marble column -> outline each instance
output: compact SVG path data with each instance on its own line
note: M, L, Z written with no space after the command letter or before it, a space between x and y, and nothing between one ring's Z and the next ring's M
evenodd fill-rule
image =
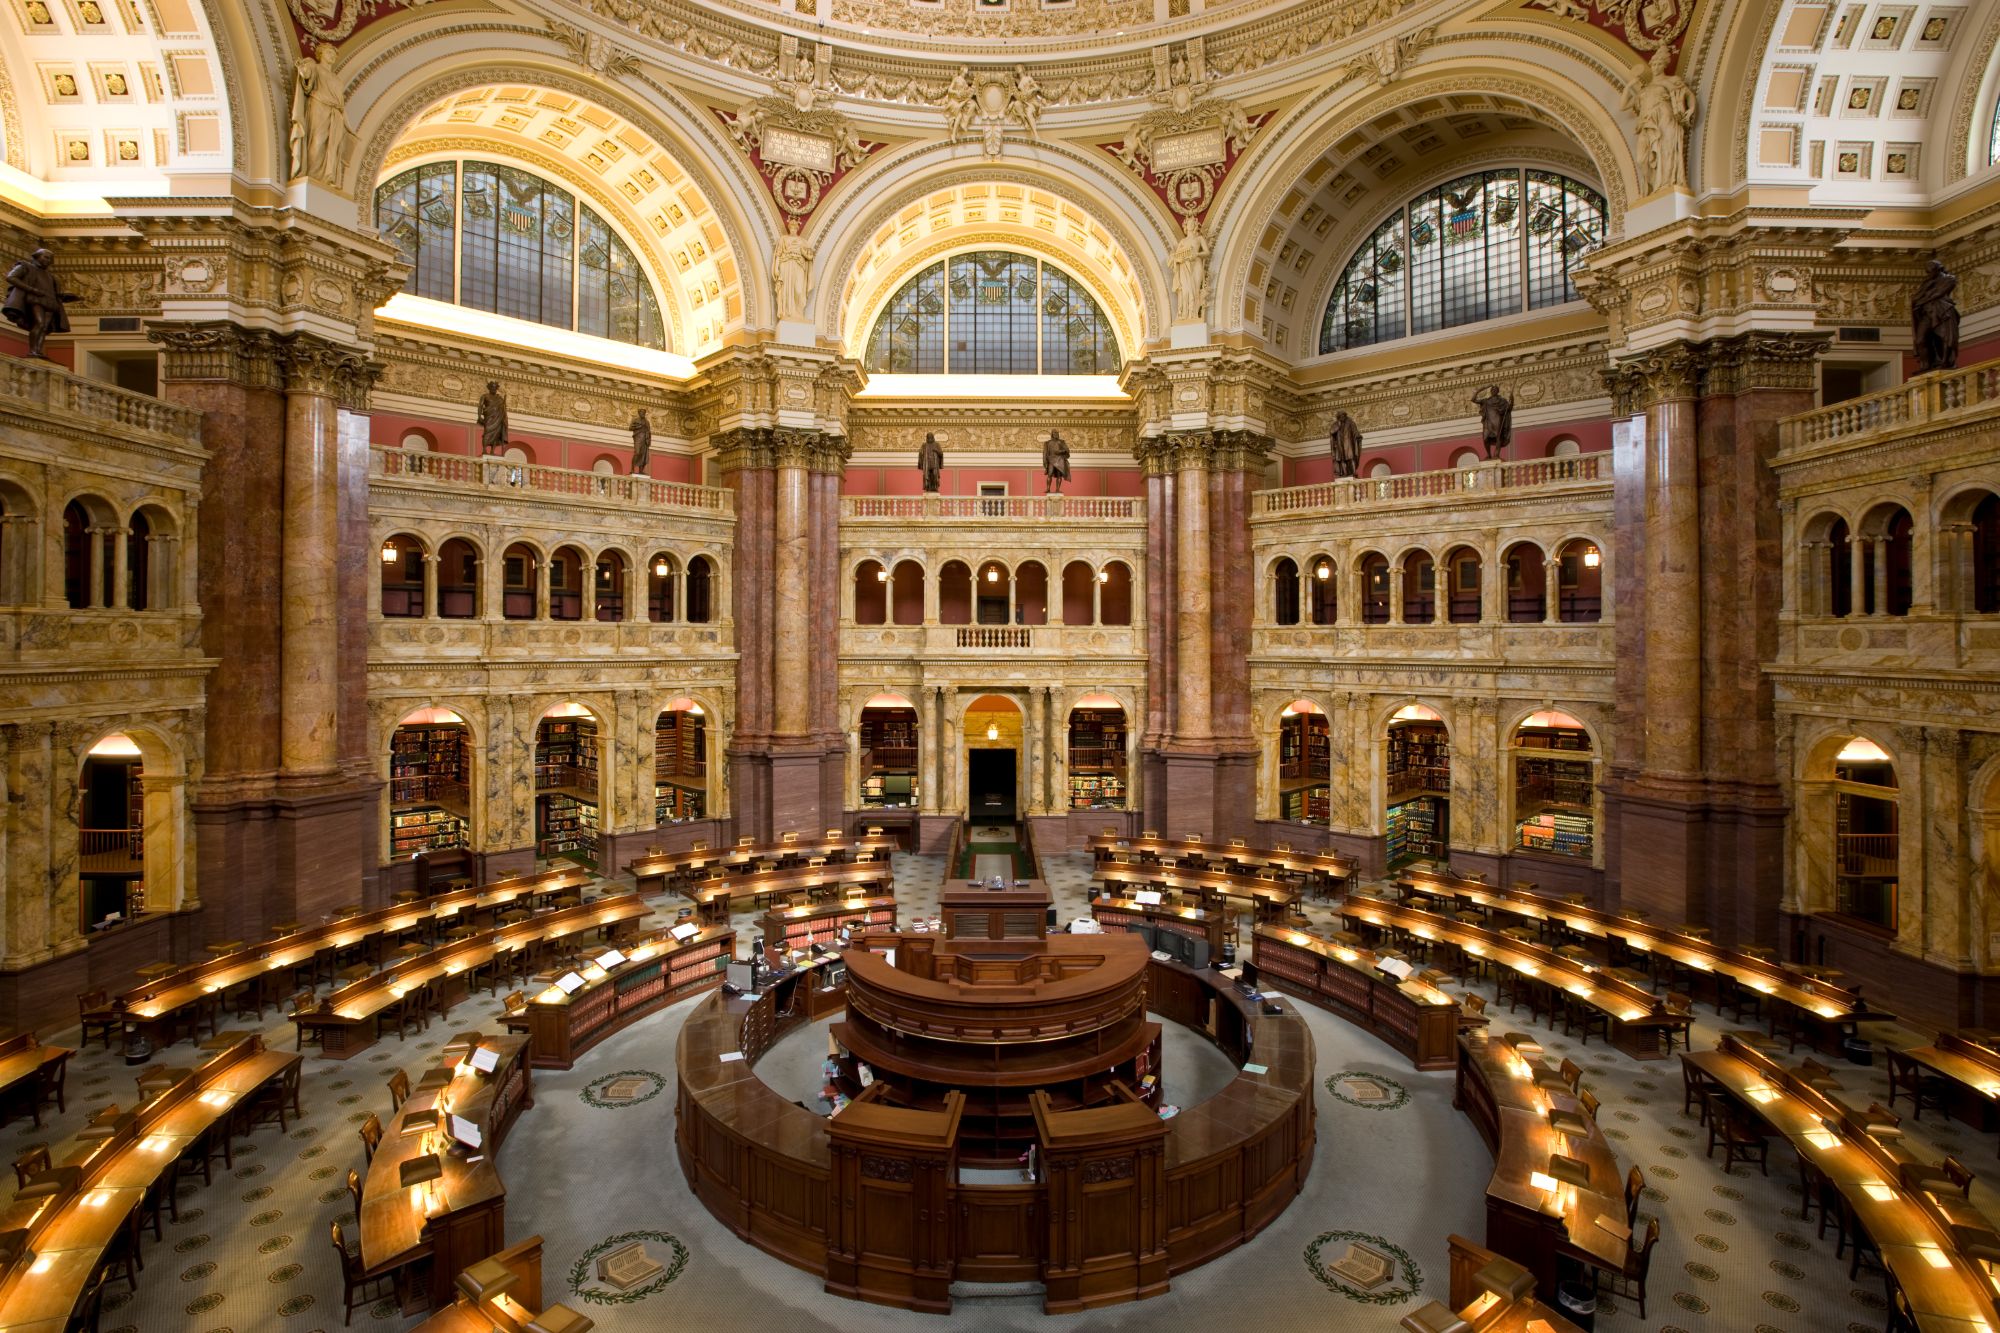
M779 432L777 441L773 581L776 596L771 648L773 659L773 733L793 738L807 734L811 724L810 599L810 436L800 432Z
M113 550L111 608L122 611L130 609L131 593L129 584L131 532L124 525L111 528Z
M437 619L439 614L439 562L441 557L436 552L425 552L422 558L422 565L424 582L423 593L423 614L426 619Z
M1561 571L1560 558L1552 557L1544 562L1544 605L1543 624L1560 623Z
M1700 599L1701 535L1696 470L1695 401L1701 362L1698 350L1681 345L1656 354L1649 368L1645 481L1646 577L1643 585L1645 658L1644 750L1646 771L1657 777L1694 778L1701 770L1700 672L1702 619Z
M50 865L54 799L54 723L26 722L0 726L9 792L20 796L0 810L6 825L6 860L0 864L0 879L6 883L4 967L15 972L49 957Z
M298 341L287 347L280 659L280 738L283 774L295 778L319 778L337 767L338 663L337 509L338 497L337 382L345 354L315 341Z
M1387 578L1390 603L1387 623L1400 626L1404 621L1405 589L1405 573L1403 565L1396 564L1389 567Z
M1212 719L1210 632L1212 586L1210 569L1208 468L1213 444L1205 433L1191 433L1174 438L1174 467L1177 474L1176 577L1175 633L1177 660L1175 739L1199 743L1209 737Z

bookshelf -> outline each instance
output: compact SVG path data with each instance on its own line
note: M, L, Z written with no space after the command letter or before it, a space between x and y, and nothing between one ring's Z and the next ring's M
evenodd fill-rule
M1419 796L1389 805L1385 825L1385 857L1391 867L1412 859L1434 859L1444 857L1448 835L1445 815L1448 802L1433 796Z
M917 765L919 740L917 715L912 708L864 708L860 727L861 767L861 803L863 807L914 807L918 801Z
M1387 748L1387 777L1391 803L1415 793L1448 797L1450 792L1450 749L1447 732L1441 723L1408 722L1395 724L1389 730Z
M676 709L661 713L656 726L655 768L655 798L656 824L704 818L707 792L705 717L697 711Z
M1588 860L1594 852L1594 790L1592 752L1588 734L1579 727L1555 725L1524 726L1516 734L1513 747L1517 849Z
M537 855L543 858L565 857L594 867L598 857L599 742L596 722L588 717L545 718L538 727L536 749L536 823Z
M1279 780L1281 816L1288 821L1326 824L1330 814L1330 733L1328 720L1324 713L1293 713L1281 718L1279 742Z
M1069 780L1071 809L1123 809L1127 793L1127 750L1128 734L1123 709L1073 709L1069 718Z
M391 737L391 858L399 860L430 851L463 849L469 847L468 798L468 734L463 724L440 724L399 727Z

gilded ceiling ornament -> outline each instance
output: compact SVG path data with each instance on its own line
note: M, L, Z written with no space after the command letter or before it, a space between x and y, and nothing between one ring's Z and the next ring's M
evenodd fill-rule
M734 114L717 111L733 140L750 156L789 223L802 223L815 211L828 188L884 144L860 139L851 120L831 107L831 48L821 44L810 65L801 65L793 39L786 39L774 92L747 100Z
M1189 219L1202 224L1228 171L1272 112L1251 116L1237 102L1207 95L1215 81L1206 71L1202 42L1197 38L1172 55L1164 48L1155 51L1155 74L1152 98L1158 108L1136 120L1123 141L1098 145L1143 178L1184 224Z
M1018 124L1030 139L1039 137L1039 116L1048 99L1037 80L1018 64L1012 73L982 71L976 78L962 65L945 90L944 103L948 138L954 142L978 133L985 157L996 160L1001 154L1004 133L1009 124Z
M396 11L419 7L433 0L287 0L302 54L314 51L323 44L343 41L356 32Z
M1682 45L1698 0L1526 0L1527 7L1544 10L1559 18L1593 26L1623 41L1628 47L1654 65L1657 73L1670 74L1676 69Z
M1437 28L1433 25L1403 35L1385 38L1364 54L1350 61L1346 67L1347 74L1368 79L1377 87L1383 87L1395 81L1421 51L1428 47L1434 39Z
M608 78L635 73L640 66L637 57L598 34L554 18L546 18L545 22L550 36L566 49L572 61L591 72Z

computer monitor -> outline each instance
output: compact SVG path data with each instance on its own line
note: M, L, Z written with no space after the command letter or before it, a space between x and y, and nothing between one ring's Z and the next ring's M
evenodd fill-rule
M483 1139L478 1125L474 1122L453 1113L450 1117L450 1131L453 1138L469 1148L476 1149L482 1146Z
M1210 951L1208 939L1183 936L1177 936L1178 944L1177 953L1180 961L1192 968L1203 969L1208 966Z
M737 991L746 993L754 989L754 976L752 964L748 962L729 961L726 966L726 982Z
M1258 969L1254 963L1246 962L1241 965L1240 974L1240 982L1247 988L1253 990L1257 989L1258 979Z

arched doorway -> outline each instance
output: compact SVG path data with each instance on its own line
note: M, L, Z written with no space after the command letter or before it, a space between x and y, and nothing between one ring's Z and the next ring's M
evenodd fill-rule
M1546 709L1531 714L1518 725L1512 739L1515 849L1565 856L1589 862L1594 855L1594 758L1592 742L1581 721L1565 713Z
M1017 816L1019 793L1019 761L1023 749L1024 717L1016 704L1004 696L989 694L974 699L966 711L963 733L967 752L966 787L968 819L980 824L1011 824Z
M1385 745L1385 861L1390 869L1417 859L1444 859L1449 846L1450 762L1448 731L1439 713L1425 705L1409 704L1392 714Z
M1899 783L1891 757L1871 740L1858 736L1847 741L1834 757L1834 911L1893 931L1898 926L1899 857Z
M404 716L390 736L390 802L389 857L392 862L410 860L426 853L470 849L470 730L461 716L448 708L426 707Z
M1079 698L1068 715L1068 764L1069 782L1068 805L1071 810L1126 810L1129 790L1127 748L1130 734L1125 711L1118 699L1105 693L1088 693Z
M78 928L85 932L127 920L141 913L173 910L182 903L187 860L182 850L186 843L185 774L178 754L157 735L138 731L104 735L81 754L76 773L77 878Z
M918 778L919 722L916 708L903 696L885 692L869 699L861 711L858 734L859 778L859 803L862 808L889 808L916 807L921 796Z
M1279 750L1278 771L1280 816L1288 821L1326 825L1330 810L1330 723L1322 708L1303 697L1286 705L1279 716Z
M568 701L548 711L537 724L534 753L535 775L535 828L537 856L544 859L567 859L594 869L598 859L602 801L598 719L585 705Z
M683 697L672 700L656 719L655 740L655 823L661 825L706 817L708 801L707 724L704 706L691 698Z

